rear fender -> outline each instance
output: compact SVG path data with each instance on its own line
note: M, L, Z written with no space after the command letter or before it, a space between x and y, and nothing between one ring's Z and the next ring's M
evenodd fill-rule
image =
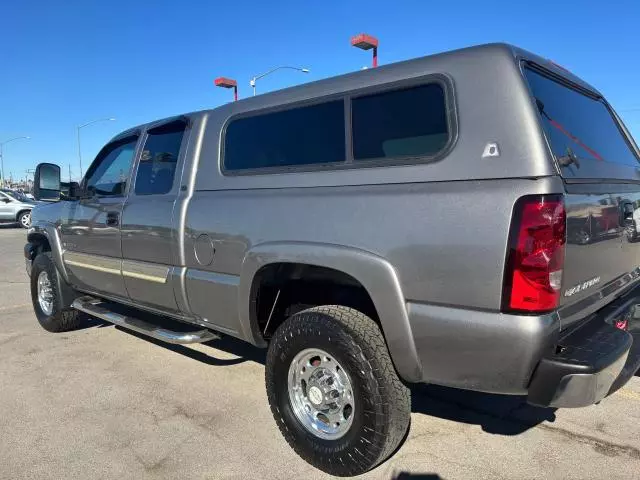
M297 263L329 268L345 273L360 282L367 291L373 302L379 317L386 342L396 369L401 377L407 381L416 382L421 380L422 370L416 351L404 298L398 278L394 269L385 259L366 251L327 244L294 242L274 242L257 245L248 252L243 261L240 283L239 302L240 323L246 339L259 346L266 345L258 326L257 318L252 318L249 299L254 278L259 269L272 263Z

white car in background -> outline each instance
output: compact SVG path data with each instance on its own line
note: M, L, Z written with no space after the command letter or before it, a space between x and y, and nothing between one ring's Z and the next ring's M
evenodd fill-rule
M38 202L28 198L23 194L12 190L2 189L0 192L0 223L13 223L17 222L22 228L28 228L31 224L31 212Z

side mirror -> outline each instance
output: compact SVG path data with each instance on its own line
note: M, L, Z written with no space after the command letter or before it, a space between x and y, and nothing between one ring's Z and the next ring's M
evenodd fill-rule
M53 201L59 201L61 192L60 167L54 164L48 163L42 163L37 165L34 177L34 196L36 200Z

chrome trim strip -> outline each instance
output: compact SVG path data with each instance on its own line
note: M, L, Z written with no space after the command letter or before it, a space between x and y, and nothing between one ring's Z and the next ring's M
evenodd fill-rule
M122 274L126 277L139 279L157 283L165 284L167 281L170 268L167 266L145 262L126 260L122 260Z
M137 261L117 259L112 257L74 252L66 252L63 257L65 264L92 270L124 276L163 284L167 283L170 267L163 265Z
M76 266L97 271L114 274L120 275L122 270L119 270L98 266L70 260L64 262L68 265Z
M239 286L240 282L240 276L236 275L214 272L205 271L196 269L187 269L186 276L188 279L204 281L231 286Z
M63 260L65 264L102 272L120 275L122 271L121 265L122 263L121 259L117 259L112 257L108 257L97 255L65 251L63 255Z

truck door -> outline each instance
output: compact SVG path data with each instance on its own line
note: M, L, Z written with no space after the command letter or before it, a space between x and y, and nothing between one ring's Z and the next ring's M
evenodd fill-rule
M178 118L150 128L144 137L133 183L123 209L121 230L123 259L122 269L125 285L130 298L137 304L173 313L178 311L173 282L173 267L179 265L175 246L178 242L174 219L176 202L180 189L180 180L184 158L185 133L188 124L186 119Z
M115 141L105 146L100 152L88 170L83 181L82 198L70 204L68 218L63 219L60 231L64 249L63 258L71 277L72 283L82 290L118 297L128 298L121 270L122 256L120 230L122 210L128 188L137 143L139 135L133 135Z

